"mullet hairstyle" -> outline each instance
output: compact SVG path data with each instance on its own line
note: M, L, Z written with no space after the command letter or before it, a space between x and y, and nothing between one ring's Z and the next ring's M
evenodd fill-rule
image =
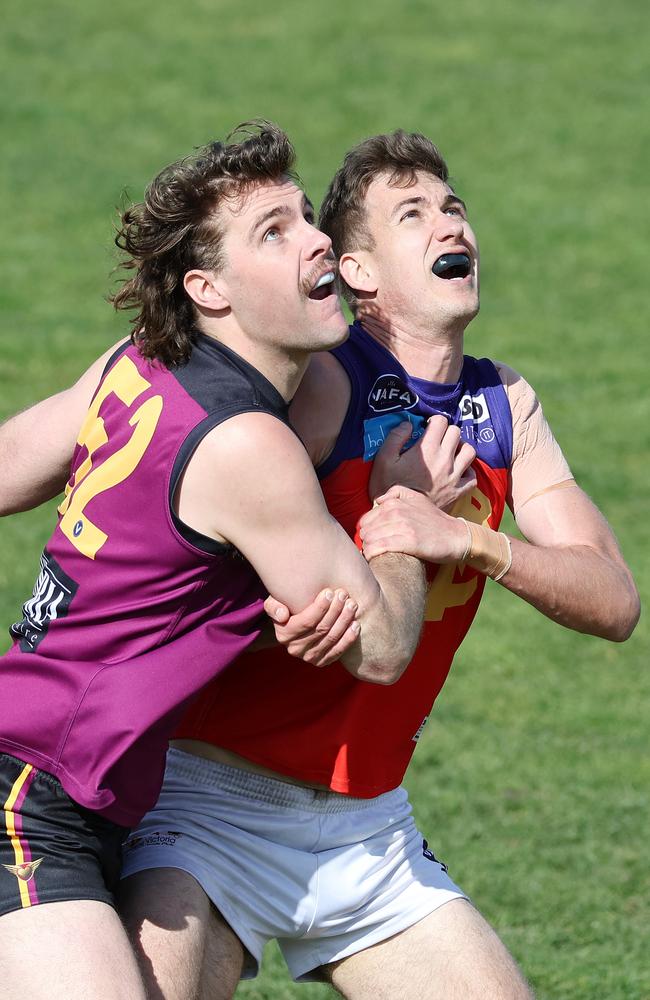
M287 177L300 183L294 171L295 153L288 136L277 126L262 119L241 124L227 136L225 142L215 141L202 148L194 155L174 163L162 170L146 189L143 202L132 206L123 213L115 243L127 256L120 267L135 272L110 299L116 310L138 309L132 323L131 339L145 358L158 360L168 367L179 366L188 360L196 337L194 305L183 286L185 273L195 268L217 271L224 265L223 242L225 227L218 210L225 200L241 197L256 184Z
M371 250L376 246L368 225L365 197L372 181L382 175L387 175L390 186L407 187L416 182L416 171L422 171L433 175L446 183L449 175L446 163L436 146L423 134L397 130L388 134L381 134L364 140L348 152L328 188L320 210L319 228L331 238L337 259L344 253L360 249ZM356 301L355 292L341 279L344 295L354 309Z

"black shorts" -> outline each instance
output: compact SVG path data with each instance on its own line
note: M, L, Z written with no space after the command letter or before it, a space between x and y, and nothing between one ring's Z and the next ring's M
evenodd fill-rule
M121 845L129 831L80 806L71 799L53 776L6 754L0 754L0 914L46 902L89 899L103 901L115 907L113 892L119 879L121 863Z

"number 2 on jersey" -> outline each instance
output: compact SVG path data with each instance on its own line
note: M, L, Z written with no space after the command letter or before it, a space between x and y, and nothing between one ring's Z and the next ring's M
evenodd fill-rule
M108 535L85 515L85 507L94 497L124 481L136 468L150 444L163 408L162 396L158 395L148 398L128 420L134 430L127 442L98 465L93 468L93 455L109 441L99 409L110 392L129 407L151 385L141 375L130 358L123 356L107 374L92 403L78 438L78 444L87 448L87 457L76 470L74 480L66 486L66 496L58 509L61 515L60 528L72 544L84 555L93 560L107 539Z
M478 581L476 574L469 570L471 576L466 580L461 577L465 568L462 564L452 563L440 566L430 586L424 616L426 621L440 621L447 608L462 606L470 600L476 589ZM492 512L491 502L480 489L474 488L470 496L462 499L454 508L453 514L485 525Z

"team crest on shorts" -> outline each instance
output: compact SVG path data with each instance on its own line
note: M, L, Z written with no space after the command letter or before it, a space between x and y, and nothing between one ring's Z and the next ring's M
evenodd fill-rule
M36 870L42 862L44 858L39 858L32 861L16 865L3 864L2 867L14 875L21 881L26 882L31 881L34 876Z

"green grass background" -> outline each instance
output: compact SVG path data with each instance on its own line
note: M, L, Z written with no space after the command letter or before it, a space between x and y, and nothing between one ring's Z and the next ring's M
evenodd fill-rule
M490 0L459 0L454 4L376 0L371 4L197 0L88 3L7 0L0 39L2 240L0 244L0 416L66 385L126 329L105 301L114 260L111 232L124 187L136 199L158 168L252 116L280 121L296 142L304 184L317 202L348 146L367 135L401 126L430 134L444 151L481 241L483 307L469 337L468 351L509 361L533 382L578 479L611 520L643 595L648 596L648 457L649 453L648 346L650 27L645 0ZM648 631L644 619L627 645L616 646L560 630L497 586L489 585L481 611L424 735L407 779L417 817L433 848L501 934L544 1000L639 1000L650 997L648 962ZM32 587L39 552L52 522L52 506L2 522L0 573L1 618L8 625ZM241 985L238 996L256 1000L328 997L328 987L292 985L273 946L257 982Z

